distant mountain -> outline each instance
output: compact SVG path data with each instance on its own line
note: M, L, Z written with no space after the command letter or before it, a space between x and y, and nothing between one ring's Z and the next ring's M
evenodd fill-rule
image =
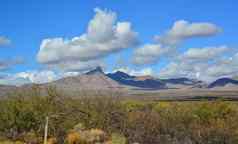
M150 79L155 79L151 76L147 75L143 76L136 76L135 79L138 80L143 80L141 81L145 80Z
M116 71L118 72L112 73L107 74L108 77L116 81L120 84L122 85L126 85L140 88L155 89L162 89L166 88L165 83L161 82L159 79L155 79L152 77L147 77L149 76L144 77L140 76L133 76L129 75L126 73L120 71Z
M47 85L52 85L59 89L69 91L88 90L109 90L121 88L122 86L115 81L105 75L103 71L100 67L97 67L97 68L84 74L76 76L63 78L53 82L46 84Z
M13 92L11 91L16 90L17 87L15 86L1 85L0 86L0 97L5 95L10 92Z
M229 78L223 78L219 79L215 81L210 84L209 84L208 88L223 87L224 87L228 85L237 85L238 87L238 80L236 80Z
M107 76L114 80L123 85L127 85L137 87L143 88L160 89L171 89L190 88L203 88L207 87L207 84L201 81L193 79L185 78L177 78L165 79L161 79L155 78L151 76L132 76L120 71L116 71L118 72L106 74L108 75Z
M114 73L108 73L107 76L115 80L120 82L120 80L130 80L135 78L135 76L132 76L126 73L119 71L118 71Z
M96 67L96 68L86 73L86 75L91 75L100 74L104 74L104 73L101 67Z
M100 66L94 69L86 73L77 76L73 76L64 78L48 83L42 84L37 84L40 88L44 89L50 86L56 87L56 89L61 90L66 92L70 92L73 94L82 90L104 90L108 91L119 90L149 90L172 89L182 89L207 88L212 88L219 87L227 89L228 85L230 89L235 89L238 84L238 80L227 78L218 79L209 85L201 81L182 77L182 78L161 79L152 77L148 75L142 76L136 76L130 75L124 72L119 71L112 73L105 74ZM26 89L30 88L35 84L27 84L19 87L11 86L0 85L0 96L4 95L9 92L15 89Z

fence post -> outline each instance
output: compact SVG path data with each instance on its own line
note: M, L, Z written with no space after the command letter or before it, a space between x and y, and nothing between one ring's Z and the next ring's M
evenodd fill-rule
M49 119L47 115L46 120L45 126L44 137L44 144L47 144L47 140L48 132L48 121Z

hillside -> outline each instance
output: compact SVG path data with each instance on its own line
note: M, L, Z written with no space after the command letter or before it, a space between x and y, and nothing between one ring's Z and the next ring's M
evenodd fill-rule
M82 75L80 75L71 77L67 77L47 84L45 85L52 85L59 89L69 91L88 90L117 90L122 88L124 87L117 82L107 77L100 67L97 68Z
M219 79L211 83L208 87L209 88L223 87L227 87L238 86L238 80L236 80L229 78L222 78L220 79Z
M118 71L114 73L111 73L107 74L107 76L114 80L123 85L126 85L140 88L155 89L162 89L166 88L165 83L164 83L157 79L155 79L152 77L147 77L149 76L145 77L140 76L138 77L129 75L123 72L119 71Z
M17 87L13 86L4 85L0 85L0 97L6 95L8 93L14 91L12 90L16 90Z

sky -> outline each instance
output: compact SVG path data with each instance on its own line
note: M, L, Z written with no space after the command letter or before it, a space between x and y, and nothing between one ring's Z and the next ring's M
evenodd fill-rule
M76 75L95 68L100 65L107 72L111 72L119 70L135 75L151 75L161 78L167 78L186 77L199 79L209 82L221 77L233 77L238 75L238 43L237 39L238 29L235 27L238 26L238 0L168 0L164 1L160 0L92 0L87 1L79 0L42 0L38 1L26 0L17 1L15 0L0 0L0 84L11 84L18 85L31 82L38 83L42 83L51 81L68 76Z

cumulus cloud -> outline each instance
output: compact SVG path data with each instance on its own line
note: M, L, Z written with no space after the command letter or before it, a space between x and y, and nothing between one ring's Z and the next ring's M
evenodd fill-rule
M83 72L91 70L99 66L101 67L105 67L105 65L102 59L95 59L97 60L81 61L63 61L55 65L56 64L48 64L49 67L55 69L61 69L59 70L69 72L72 71Z
M202 73L207 69L209 65L206 63L197 62L195 63L190 63L186 61L178 61L176 62L172 62L168 64L168 65L163 68L162 69L159 73L159 77L164 78L176 78L183 77L194 78L201 79L201 74ZM206 76L204 75L202 75L202 76Z
M213 47L197 48L191 48L186 51L180 58L182 61L207 61L212 59L216 59L216 57L218 57L225 53L229 53L230 49L229 47L228 49L228 47L224 45L224 46Z
M4 46L9 45L11 44L11 40L3 36L0 36L0 46Z
M237 76L238 74L238 53L236 53L236 54L231 57L230 57L226 59L222 59L218 61L214 64L208 67L206 71L207 74L214 77L230 77Z
M0 59L0 71L4 71L7 70L16 65L24 63L23 59L20 57L14 57L16 58L6 59ZM11 40L4 36L0 36L0 47L3 46L7 46L11 44Z
M95 10L95 14L94 18L90 21L88 25L87 32L81 35L82 36L75 37L70 40L59 38L46 39L42 41L37 57L38 62L43 63L41 64L59 65L62 63L72 64L78 67L80 67L75 64L81 64L84 66L84 62L92 63L91 61L102 58L109 55L109 54L114 53L127 48L132 47L138 42L137 37L137 33L133 31L130 22L117 22L117 17L116 13L111 11L103 10L96 8Z
M14 85L18 86L26 84L32 84L30 83L40 84L47 83L63 78L67 77L76 76L82 74L79 72L60 72L49 70L31 70L29 71L19 72L14 74L4 73L0 73L0 84L5 85Z
M197 48L193 48L188 50L177 58L176 61L173 61L160 71L159 76L168 78L169 77L190 77L200 79L206 81L211 81L216 79L220 77L231 77L238 74L238 54L233 55L229 57L225 55L231 53L230 49L226 46L221 46L219 47L215 47Z
M153 72L152 68L146 68L139 70L132 69L128 67L120 67L122 68L114 69L113 72L115 72L120 71L126 73L130 75L137 76L143 76L150 75L154 75L154 70Z
M55 80L59 78L59 77L54 71L44 70L42 71L30 71L22 72L15 74L14 78L15 77L20 78L29 79L30 82L35 83L47 83Z
M74 72L66 72L62 74L62 77L70 77L77 76L81 74L82 73L78 72L72 71Z
M214 24L210 23L203 22L201 23L189 23L188 21L180 20L175 22L171 29L170 29L164 34L160 36L155 36L155 40L156 42L152 44L147 44L136 49L133 56L133 63L139 65L149 64L153 64L157 62L163 57L173 57L177 55L178 44L182 42L187 39L199 37L204 37L213 36L220 32L221 30L219 27ZM194 53L196 53L197 52L191 49L192 50L187 53L190 55ZM203 52L200 51L202 56L203 54L201 53L205 53L205 51ZM206 53L204 56L207 55Z
M164 35L160 36L155 36L155 39L159 41L161 43L167 45L176 45L184 40L197 37L204 37L213 36L219 33L221 30L219 27L214 24L206 22L195 23L191 23L187 21L183 20L179 20L174 23L171 29L167 31Z
M46 70L40 70L42 71L35 70L31 70L33 71L18 72L20 73L10 74L2 74L1 73L2 77L0 77L0 84L7 85L14 85L18 86L26 84L35 83L39 84L43 83L47 83L58 79L62 77L63 77L63 75L55 72L54 71Z
M18 86L31 83L32 82L28 79L20 77L18 77L13 74L5 74L1 76L0 77L0 84L3 85L13 85Z
M210 81L220 77L231 77L238 74L238 53L233 55L234 51L226 45L222 46L213 47L195 48L191 48L183 53L178 53L178 44L190 38L205 37L213 36L219 33L222 30L214 24L205 22L199 23L190 23L184 20L180 20L175 22L171 29L170 29L164 34L160 36L155 37L157 43L151 44L147 44L143 46L138 48L134 51L133 62L140 65L147 64L153 64L157 62L162 58L167 58L171 61L168 65L161 69L159 73L159 77L165 78L184 77L195 78L200 79L206 81ZM172 56L171 53L176 53Z
M160 44L145 44L145 45L136 49L133 56L133 63L138 65L149 64L156 63L160 57L167 53L168 53L169 49L164 47Z
M9 69L10 68L16 65L24 63L23 59L21 58L13 58L15 59L1 60L0 61L0 71Z

